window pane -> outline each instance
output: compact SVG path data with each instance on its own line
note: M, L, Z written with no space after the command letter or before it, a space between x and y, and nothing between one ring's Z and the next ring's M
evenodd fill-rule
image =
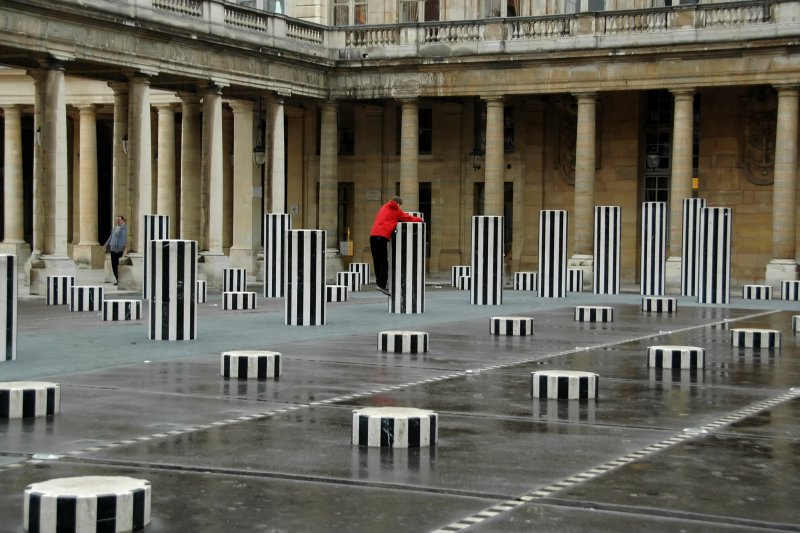
M484 9L483 16L487 18L492 18L501 17L500 0L483 0L483 5Z
M439 14L439 0L426 0L424 4L424 11L425 9L424 18L425 21L437 21L440 19Z
M349 25L349 6L346 4L341 4L341 3L334 6L334 25L339 26L345 26Z
M367 7L366 3L362 4L356 4L354 8L354 25L360 25L367 24Z
M605 0L588 0L588 11L605 11Z

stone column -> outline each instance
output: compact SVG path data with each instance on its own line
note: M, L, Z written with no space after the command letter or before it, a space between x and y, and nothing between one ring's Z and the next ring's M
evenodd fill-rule
M230 251L230 267L243 268L256 275L256 250L259 244L258 217L253 214L259 211L258 200L253 194L254 189L260 185L260 176L252 155L254 143L254 102L241 100L233 100L229 102L233 112L233 197L241 200L234 204L233 217L233 241Z
M574 254L590 260L593 252L593 232L594 196L596 157L596 93L582 93L576 94L578 105L576 148L574 214L574 222L575 243Z
M274 214L286 214L286 208L285 202L286 192L286 172L284 133L284 100L280 97L275 97L270 101L271 133L272 141L271 145L270 170L270 193L271 203L270 212Z
M337 272L344 269L340 266L341 260L338 250L337 204L338 198L338 147L337 104L334 100L321 104L321 138L319 182L319 229L324 230L326 235L326 245L327 263L326 268L327 272Z
M681 282L681 266L683 217L683 200L692 196L692 157L693 135L693 113L694 89L671 90L674 98L674 105L670 189L669 216L669 227L668 256L665 273L666 277L667 291L674 292L680 290Z
M181 180L180 239L200 241L200 174L201 170L200 143L200 98L193 94L181 93L181 111L182 115L181 134Z
M129 232L129 250L133 249L137 252L136 256L140 257L143 251L144 239L144 234L142 230L143 218L144 214L153 214L152 195L152 141L150 103L149 77L142 75L136 75L130 77L130 113L129 117L130 131L128 146L129 164L129 178L136 189L134 200L136 205L128 222ZM142 286L138 283L137 288Z
M90 268L103 268L104 252L98 241L98 187L96 117L96 111L93 105L80 105L79 110L80 137L79 164L79 241L73 248L73 253L76 263L82 266Z
M45 217L45 252L54 257L64 259L68 257L67 247L68 237L69 196L68 191L68 156L66 103L64 67L59 61L52 61L46 65L44 73L44 107L42 131L43 139L44 172L47 185L48 202Z
M400 157L400 195L403 200L403 210L408 211L419 211L419 182L418 171L419 149L419 115L417 99L402 99L401 104L401 134ZM390 198L395 195L389 193Z
M29 71L28 74L34 79L34 152L33 217L33 251L32 255L34 259L41 255L45 249L44 236L46 203L45 182L43 158L43 133L42 129L44 105L44 96L42 84L43 76L42 71ZM26 271L29 275L30 265L26 265Z
M129 192L127 143L129 142L128 127L128 102L129 86L124 83L110 83L109 87L114 90L113 166L112 219L116 220L117 215L123 215L128 222L131 217L131 204Z
M782 280L797 280L799 271L796 255L796 202L798 151L797 141L798 133L798 85L777 85L778 99L772 217L772 258L766 268L766 283L773 286L774 290L778 290Z
M171 104L157 105L158 117L158 144L157 177L157 191L156 214L170 216L170 238L175 239L178 233L176 227L177 217L175 172L176 168L175 155L175 115Z
M502 97L485 98L487 110L486 117L485 181L484 198L484 216L504 216L504 127L504 102ZM509 219L506 223L512 223Z
M19 106L15 105L3 106L4 122L4 174L3 179L4 201L3 209L4 229L4 236L3 241L0 245L0 253L12 254L18 257L18 264L25 261L29 252L29 247L24 241L23 194L21 119L21 111Z

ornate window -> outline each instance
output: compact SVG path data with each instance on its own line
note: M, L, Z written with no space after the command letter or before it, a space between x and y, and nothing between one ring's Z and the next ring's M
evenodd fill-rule
M399 0L398 13L398 20L400 23L411 22L439 21L439 0Z
M500 18L520 16L522 15L522 0L482 0L481 7L481 16L484 18Z
M564 6L563 13L593 12L600 11L605 11L606 7L605 4L605 0L564 0Z
M334 9L333 18L334 26L343 26L362 25L367 24L368 19L367 12L368 5L366 0L334 0L333 9Z

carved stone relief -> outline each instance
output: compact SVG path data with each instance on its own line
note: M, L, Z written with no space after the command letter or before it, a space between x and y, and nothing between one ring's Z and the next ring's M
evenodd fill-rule
M762 86L749 89L744 97L745 111L744 118L745 122L740 143L740 150L743 171L747 180L756 185L769 185L773 183L774 177L775 149L775 140L777 120L777 95L771 87Z

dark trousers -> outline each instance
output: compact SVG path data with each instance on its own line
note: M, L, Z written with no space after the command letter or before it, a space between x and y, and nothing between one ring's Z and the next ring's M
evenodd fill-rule
M379 236L370 236L370 246L373 259L373 264L376 278L376 282L379 287L387 288L388 276L389 269L388 262L388 253L387 251L389 239Z
M119 281L119 276L118 271L119 265L119 261L123 254L123 252L119 252L111 251L110 253L112 270L116 280Z

